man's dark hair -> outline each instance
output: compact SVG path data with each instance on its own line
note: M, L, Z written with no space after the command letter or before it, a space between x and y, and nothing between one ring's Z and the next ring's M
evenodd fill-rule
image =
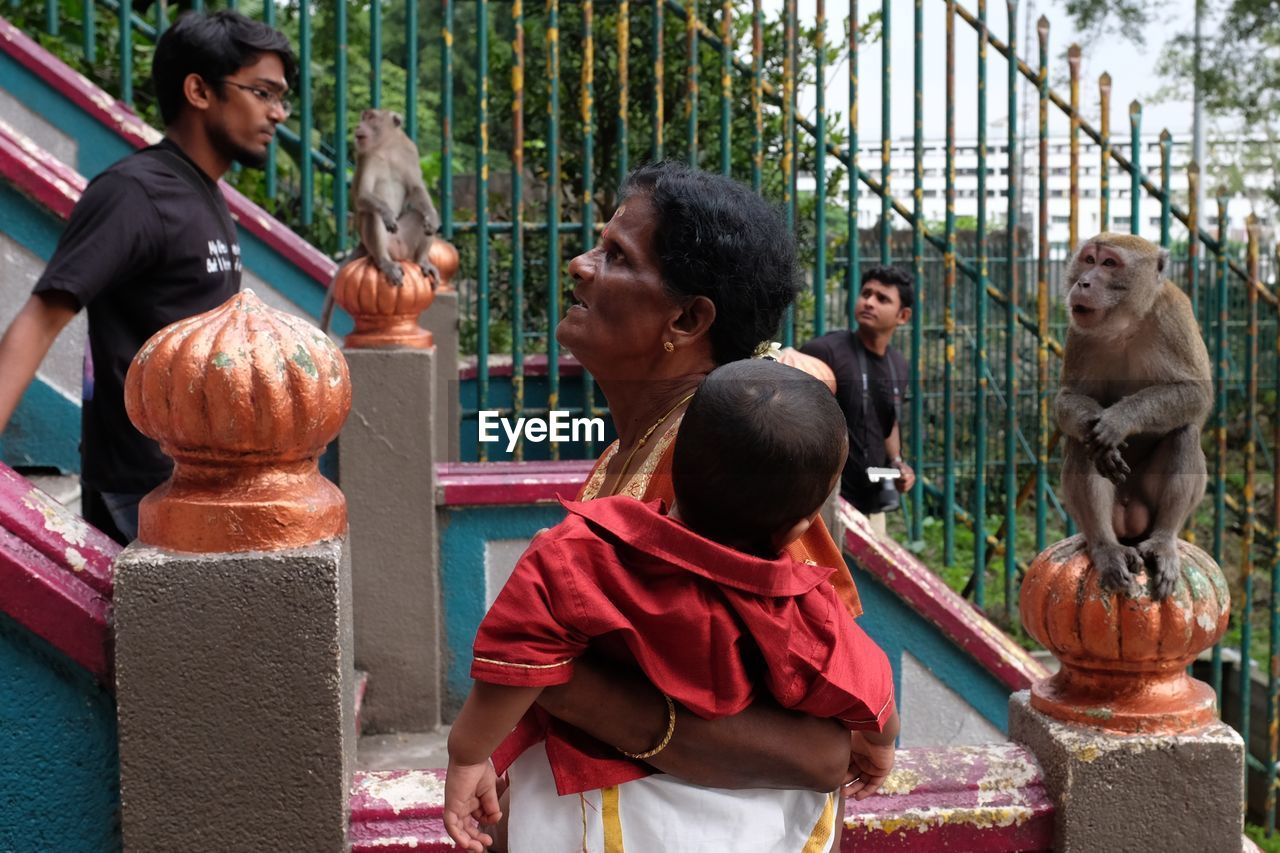
M709 333L714 361L723 364L750 356L760 343L775 336L785 309L793 302L800 289L794 240L778 211L748 187L725 176L703 172L679 162L665 161L636 168L626 179L619 194L623 201L635 195L646 195L656 210L655 250L666 289L676 298L705 296L716 306L716 317Z
M177 119L186 101L183 92L183 81L192 73L199 74L221 98L225 89L222 80L254 62L259 54L270 52L278 54L284 66L287 80L293 80L297 62L287 38L276 29L231 10L223 10L211 14L187 13L164 32L156 46L152 69L152 76L163 121L167 126Z
M708 375L694 396L682 420L675 443L672 474L676 501L681 518L692 530L710 539L769 557L771 538L816 511L828 497L834 479L845 463L847 428L843 413L827 386L800 370L766 359L747 359L724 365Z
M868 281L877 281L884 285L896 288L899 298L901 308L911 308L913 304L913 286L914 280L912 275L899 267L893 266L875 266L865 271L861 278L861 284L865 285Z

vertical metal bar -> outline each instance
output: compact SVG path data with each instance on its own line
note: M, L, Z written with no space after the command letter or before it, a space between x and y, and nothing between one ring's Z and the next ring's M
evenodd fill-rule
M1082 52L1079 45L1074 43L1068 47L1068 63L1070 74L1070 131L1069 144L1070 154L1069 177L1069 226L1068 253L1074 253L1079 243L1080 161L1080 68Z
M345 251L348 244L347 209L348 204L347 145L348 40L348 4L340 2L334 5L335 40L335 125L333 145L334 155L333 201L334 209L334 224L338 250Z
M1141 160L1142 147L1141 138L1141 104L1135 100L1130 103L1129 113L1131 129L1130 159L1132 166L1130 196L1130 233L1137 236L1141 233L1142 173Z
M987 35L986 0L977 0L978 16L977 169L977 217L976 232L978 272L975 293L975 344L974 353L975 389L973 406L974 460L975 466L973 504L974 538L974 602L980 610L985 604L986 546L986 394L987 390L986 339L988 304L986 291L989 277L986 222L987 70Z
M1100 192L1100 231L1110 231L1110 176L1109 172L1111 156L1110 131L1110 110L1111 78L1109 73L1104 72L1099 82L1101 116L1100 121Z
M47 33L55 36L59 34L59 5L57 0L45 0L45 28Z
M1273 436L1272 446L1273 468L1272 477L1273 509L1271 522L1272 536L1272 557L1270 577L1271 602L1270 606L1268 686L1268 748L1266 798L1266 825L1268 837L1273 834L1276 824L1277 798L1277 765L1280 760L1280 603L1276 597L1276 591L1280 589L1280 418L1272 416ZM1275 399L1280 400L1280 332L1280 302L1275 308L1273 375ZM1273 257L1274 292L1280 292L1280 243L1277 243Z
M651 57L654 69L654 76L651 111L653 125L651 147L653 160L657 161L663 159L664 136L664 0L651 0L652 18Z
M1198 195L1200 183L1199 165L1193 159L1187 169L1188 195L1188 244L1187 255L1188 259L1189 293L1195 315L1203 328L1205 324L1200 290L1200 252Z
M1163 129L1160 136L1160 148L1161 164L1160 168L1161 182L1161 188L1160 245L1167 250L1171 243L1171 136L1168 130Z
M133 102L132 67L133 52L132 47L132 0L120 0L119 11L119 23L120 31L119 40L121 84L121 90L120 99L126 104L132 106Z
M595 243L592 198L594 187L594 38L593 34L594 0L581 0L580 6L582 15L582 52L580 78L580 97L579 102L582 139L583 138L581 214L580 218L582 251L589 251Z
M583 193L581 203L581 236L583 252L590 250L595 243L593 206L594 184L594 151L595 147L594 128L594 35L593 30L594 0L581 0L583 45L580 81L580 116L582 123L583 149ZM583 416L592 418L595 414L594 391L594 379L584 367L582 374ZM588 457L595 456L594 445L589 436L585 443L585 452Z
M96 55L95 32L95 9L96 3L92 0L82 0L82 47L85 59L91 63L95 61Z
M891 178L891 31L892 0L882 0L881 38L882 42L881 62L882 88L881 123L881 181L883 189L881 199L881 233L880 262L884 265L891 264L891 223L892 219Z
M406 0L406 48L405 71L406 80L405 99L405 132L416 144L418 140L418 89L419 67L419 47L418 0Z
M728 176L731 172L731 115L732 93L732 24L733 4L732 0L723 0L720 19L721 27L721 85L720 108L720 172Z
M814 159L814 175L816 184L815 245L815 258L813 278L814 311L813 336L826 334L826 279L827 275L826 242L826 162L827 136L825 114L825 0L816 0L815 33L816 57L816 117Z
M514 416L518 419L523 416L525 405L524 344L525 260L525 225L523 205L523 192L525 125L524 105L525 89L525 42L523 0L512 0L513 41L512 88L512 255L511 278L512 302L512 392ZM523 439L515 447L515 460L523 459Z
M1212 556L1220 566L1224 557L1226 518L1225 493L1227 473L1227 369L1226 339L1228 331L1228 307L1227 288L1228 260L1226 252L1227 220L1226 200L1220 193L1217 198L1218 224L1215 279L1216 291L1216 318L1214 342L1215 435L1214 512L1214 528L1212 544ZM1221 703L1223 682L1223 668L1220 654L1215 654L1213 662L1213 685Z
M763 84L762 73L763 51L763 15L760 0L753 0L752 23L752 61L751 104L753 119L752 142L752 187L755 192L760 193L762 186L763 158Z
M477 407L482 410L488 408L490 331L489 326L490 311L488 191L489 145L488 107L489 103L488 36L489 23L488 0L476 0L477 41L476 48L478 145L476 155L477 327ZM480 461L487 461L487 443L479 442L478 455ZM412 68L411 77L416 75L416 56ZM411 106L416 109L416 101L407 101ZM416 30L411 41L416 42ZM408 0L415 6L417 0Z
M154 24L157 40L167 27L166 4L162 2L156 2L154 8Z
M547 295L549 332L560 319L560 282L561 260L560 213L560 73L559 0L547 0L546 48L547 52L548 101L549 105L547 139L547 150L549 174L547 179L548 285ZM560 404L560 384L559 345L553 332L547 336L548 381L548 409L557 409ZM559 444L551 444L551 457L558 460Z
M911 332L911 449L910 462L920 473L911 491L910 540L916 542L923 540L924 494L922 463L925 431L921 374L923 344L925 276L924 257L924 210L923 201L924 153L923 130L924 108L923 98L924 80L924 23L923 0L914 0L914 69L913 90L914 114L913 201L912 246L915 293ZM856 302L852 285L850 291L850 312ZM856 240L856 228L850 228L851 239ZM850 179L856 181L856 174Z
M314 216L314 168L312 142L313 112L311 77L311 3L299 3L299 85L300 115L299 119L301 190L301 220L306 225L312 224Z
M797 158L795 130L795 87L796 59L794 51L796 23L795 0L784 0L783 112L783 149L781 166L783 185L783 206L788 230L794 234L796 226L796 207L794 197L795 186L793 176L796 170L795 162ZM788 307L783 322L782 336L784 345L789 346L793 343L794 329L794 307Z
M1252 670L1252 611L1254 592L1253 561L1254 527L1256 516L1255 494L1256 484L1256 443L1258 376L1257 366L1258 346L1258 304L1259 264L1258 225L1255 215L1249 214L1247 225L1248 245L1247 256L1248 278L1246 282L1248 311L1244 366L1246 388L1245 417L1243 515L1241 546L1241 573L1242 591L1241 612L1240 733L1250 733Z
M956 138L955 119L955 0L946 0L946 98L945 119L946 151L945 182L946 204L944 235L945 242L944 263L944 339L945 351L944 374L944 485L943 508L944 530L944 566L954 566L955 530L955 443L954 412L956 301L956 270L955 173Z
M1018 144L1018 93L1019 75L1016 61L1007 62L1008 125L1007 144L1007 246L1005 350L1005 392L1006 400L1004 448L1005 534L1005 580L1004 593L1006 618L1013 624L1017 586L1017 475L1018 383L1017 314L1020 295L1019 288L1018 231L1019 226L1020 182ZM1007 0L1008 16L1009 55L1017 57L1017 28L1018 0Z
M686 26L686 98L685 105L687 125L686 134L687 160L695 168L698 164L698 94L699 84L698 35L697 29L698 19L698 0L685 0Z
M278 140L274 135L268 147L267 158L265 166L265 191L269 211L274 212L276 208L275 203L278 185L278 166L277 162L278 146ZM264 0L263 7L263 20L266 25L274 28L276 24L276 15L275 0ZM86 9L93 6L92 0L85 0Z
M1049 91L1048 78L1048 50L1049 20L1043 15L1038 19L1039 61L1038 77L1039 99L1039 185L1037 271L1037 378L1036 389L1037 411L1036 462L1036 551L1043 551L1046 545L1047 533L1048 463L1050 426L1049 417L1049 310L1048 165L1049 159L1048 126Z
M618 117L618 174L620 187L629 170L629 55L630 43L629 0L620 0L616 32L618 59L618 96L619 100Z
M858 48L860 31L857 0L849 0L849 93L848 116L849 160L847 229L848 233L848 264L846 272L848 297L846 307L848 329L856 328L856 304L859 291L861 275L859 205L859 158L860 154L858 129L859 99Z
M453 126L454 47L453 43L454 21L454 0L443 0L442 38L441 103L442 118L441 123L441 151L442 159L441 182L441 233L445 239L452 240L454 235L453 218Z
M369 6L370 24L370 64L371 70L370 83L371 106L376 109L381 107L381 81L382 49L382 27L381 12L382 0L370 0Z

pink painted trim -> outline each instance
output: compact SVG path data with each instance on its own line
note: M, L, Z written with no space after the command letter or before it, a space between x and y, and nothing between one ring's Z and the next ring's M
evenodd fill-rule
M0 49L55 90L137 149L158 142L163 134L148 125L129 108L68 67L7 20L0 18ZM329 258L227 184L221 181L220 186L233 217L241 226L279 253L309 276L327 288L336 273L337 265Z
M1041 771L1033 755L1022 747L1009 743L975 747L900 750L886 793L858 803L846 802L845 831L840 850L850 853L884 853L891 851L981 850L985 853L1008 851L1040 851L1052 849L1053 806L1045 793ZM351 839L355 853L379 851L442 851L452 849L441 823L444 772L437 769L357 772L351 800Z
M1046 851L1052 849L1054 807L1045 790L1041 770L1034 756L1020 745L1005 743L971 747L901 749L897 754L894 772L881 795L846 803L846 828L840 849L849 853L894 853L902 851L980 850L989 853L1009 851Z
M0 119L0 178L64 220L68 218L74 205L79 199L86 184L85 179L4 121Z
M510 378L513 374L513 364L510 354L491 354L488 361L490 378ZM549 375L549 360L546 355L536 354L526 356L524 360L524 376L543 377ZM560 377L580 377L583 373L582 365L570 354L559 358ZM463 356L459 363L459 380L474 380L478 377L477 356Z
M112 686L111 670L112 562L121 549L117 544L57 503L11 469L0 463L0 609L88 670L108 689Z
M967 601L948 587L945 582L896 542L876 535L863 515L841 499L837 524L843 527L843 548L857 563L875 576L922 617L936 626L954 642L967 652L1012 691L1022 690L1051 673Z
M595 464L592 460L552 461L522 463L448 463L437 466L437 498L439 506L492 505L517 505L555 502L560 497L573 500Z

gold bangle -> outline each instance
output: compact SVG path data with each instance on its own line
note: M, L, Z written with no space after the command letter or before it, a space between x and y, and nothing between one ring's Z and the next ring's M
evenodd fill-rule
M658 744L648 751L641 753L631 753L619 748L619 752L632 759L641 760L650 758L661 752L669 745L674 732L676 721L676 709L673 701L669 696L662 694L667 704L668 715L667 726L664 734Z

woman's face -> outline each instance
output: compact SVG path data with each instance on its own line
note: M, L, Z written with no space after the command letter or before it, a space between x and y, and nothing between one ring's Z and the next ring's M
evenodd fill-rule
M600 242L591 250L574 258L568 266L573 281L572 304L556 329L557 340L599 378L647 376L651 366L666 354L663 347L669 324L681 314L681 308L663 288L659 263L655 253L656 212L647 196L637 193L620 206L603 231Z

